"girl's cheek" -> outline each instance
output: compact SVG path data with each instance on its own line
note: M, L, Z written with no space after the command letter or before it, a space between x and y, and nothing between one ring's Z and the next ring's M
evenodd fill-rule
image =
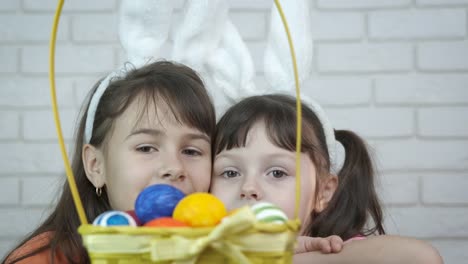
M236 191L236 187L221 180L217 179L212 179L213 188L212 189L212 194L219 198L225 205L228 210L232 210L235 202L236 194L235 196Z

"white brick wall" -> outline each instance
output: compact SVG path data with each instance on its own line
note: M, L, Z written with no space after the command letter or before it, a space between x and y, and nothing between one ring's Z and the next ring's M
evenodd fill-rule
M419 189L420 175L417 173L387 173L383 175L378 183L380 197L385 204L388 205L409 206L418 204L419 200Z
M0 56L2 60L0 64L0 71L3 73L15 73L18 69L18 48L9 46L1 46L0 49Z
M370 44L358 43L344 43L334 44L319 44L317 55L318 70L322 73L334 73L387 72L406 72L411 70L413 64L412 45L409 43L374 43Z
M305 94L312 97L325 107L330 106L358 106L367 105L371 99L372 83L370 79L357 77L343 77L339 78L316 78L305 83L302 88ZM343 92L343 89L353 92Z
M103 0L99 1L87 0L71 0L67 1L63 8L63 13L73 12L71 13L92 12L115 11L117 6L117 0ZM28 11L32 12L41 11L53 12L56 8L57 2L53 0L45 0L40 2L33 0L23 0L24 11Z
M26 14L19 16L15 14L9 15L5 15L0 16L0 23L2 26L0 29L0 41L3 43L36 43L38 42L47 43L50 36L50 15L46 14ZM57 41L60 42L66 39L68 34L68 20L65 16L61 21L57 37Z
M466 220L468 216L468 208L452 207L433 207L409 206L407 207L389 207L386 220L387 227L388 225L390 233L401 234L423 238L449 237L461 239L468 237L468 226ZM457 263L464 263L461 260Z
M27 206L47 206L58 197L57 193L60 188L62 188L63 182L63 175L53 176L40 176L34 175L34 177L23 177L22 182L21 204Z
M52 110L34 110L32 111L25 111L23 114L23 121L22 125L23 135L24 139L29 141L40 140L49 140L51 141L56 140L57 135L55 129L50 129L55 127L55 125ZM62 131L64 135L64 140L71 140L73 136L76 118L78 113L74 110L69 110L65 109L65 110L60 111L60 116Z
M462 174L446 173L442 175L431 175L424 177L421 188L422 188L422 203L429 205L459 205L463 206L468 204L468 193L465 187L468 186L468 177Z
M468 243L464 239L458 240L451 240L439 239L441 240L432 239L430 242L437 248L444 253L444 263L463 263L463 259L464 260L468 259Z
M394 8L407 7L411 4L411 0L352 0L354 1L346 0L316 0L319 8L347 9L358 9L381 8Z
M442 6L459 5L464 6L462 5L468 4L468 0L416 0L416 3L421 6Z
M0 3L0 11L15 11L19 8L20 4L20 2L16 0L5 0Z
M418 110L418 118L417 122L419 130L419 135L426 137L462 137L467 138L468 134L468 115L465 114L468 112L468 107L434 107L432 108L426 108Z
M6 109L10 108L33 109L40 107L50 109L51 101L49 91L49 81L46 76L40 77L34 77L13 75L6 77L2 77L0 74L0 82L2 86L0 90L0 107ZM64 107L73 107L74 102L73 79L69 78L64 78L58 77L56 79L57 93L57 98L59 106Z
M432 71L439 71L468 70L468 60L465 59L468 58L468 41L463 41L441 42L426 43L418 44L417 60L418 66L421 70Z
M19 117L19 113L12 111L0 111L0 123L3 124L9 124L7 125L2 125L0 128L0 139L11 139L9 140L17 139L19 134L20 121Z
M75 15L72 20L72 40L78 43L115 43L117 40L117 28L116 26L118 22L117 15L114 13L109 15L105 14L91 14Z
M62 160L59 151L59 147L57 143L34 143L13 141L6 143L0 143L0 149L4 150L0 154L0 167L2 170L2 174L25 173L59 173L63 171ZM50 129L54 129L52 126Z
M439 9L421 10L416 11L412 10L396 11L377 11L369 13L369 37L377 39L400 39L423 38L449 38L464 37L466 33L466 12L462 9ZM431 24L431 26L426 25Z
M368 138L391 137L407 137L412 135L413 133L414 114L412 109L403 107L397 108L381 108L375 109L367 107L361 107L357 108L350 108L345 111L342 109L331 109L327 112L329 117L333 122L336 129L343 129L352 130L363 136ZM387 118L382 118L383 115Z
M75 73L89 74L99 72L105 72L113 68L115 61L114 50L112 46L102 45L88 45L84 46L78 45L69 45L65 46L57 46L56 53L56 72L58 73L77 74ZM38 45L36 46L27 46L22 48L21 59L21 71L25 73L38 73L45 74L48 70L48 46L44 45Z
M468 81L468 74L439 74L431 75L427 74L421 75L416 75L384 76L375 78L375 88L376 104L381 105L442 105L461 104L468 103L468 91L467 87Z
M427 240L439 249L447 264L466 263L468 243L468 0L311 0L313 17L312 26L315 41L313 79L304 84L303 91L323 104L336 128L352 129L365 137L373 148L379 172L379 192L386 206L386 225L391 233L414 236ZM63 167L55 136L50 109L48 70L48 40L56 0L2 0L0 6L0 150L0 256L44 218L63 177ZM57 93L65 136L70 143L79 106L98 77L116 67L125 58L117 38L117 0L66 0L59 29L57 53ZM263 75L263 54L268 27L270 0L229 0L232 18L251 50L258 75L256 79L261 86L266 85ZM178 0L175 5L179 8L184 0Z
M422 170L426 171L435 170L468 170L468 140L421 140L411 139L407 140L389 139L387 140L379 140L374 146L378 154L377 157L383 170L409 170L413 171Z
M312 15L312 30L315 40L358 40L364 36L365 25L364 22L364 16L362 13L342 12L325 13L319 12L314 12Z
M0 178L0 204L3 205L15 205L19 204L20 200L19 194L20 192L20 179L16 177L6 177L4 178Z

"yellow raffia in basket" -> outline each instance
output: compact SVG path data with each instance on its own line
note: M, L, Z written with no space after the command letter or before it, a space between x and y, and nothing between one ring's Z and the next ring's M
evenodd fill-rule
M172 263L178 264L201 263L270 263L274 264L291 263L296 237L301 224L297 218L299 208L300 194L301 112L300 92L296 60L293 45L287 23L279 1L275 1L287 35L292 58L296 86L297 108L296 174L296 193L295 220L291 220L284 224L275 224L258 222L252 211L247 207L242 208L213 228L199 228L181 227L175 228L127 227L101 227L88 224L68 158L63 140L55 91L55 46L57 29L64 0L59 0L54 20L50 42L50 66L49 70L50 90L55 123L61 152L64 162L67 177L77 211L82 225L78 229L92 262L96 264L115 264Z

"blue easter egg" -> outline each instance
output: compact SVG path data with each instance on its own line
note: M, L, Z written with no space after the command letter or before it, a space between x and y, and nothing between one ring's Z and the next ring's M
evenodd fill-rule
M134 219L128 214L124 212L118 211L108 211L101 214L93 221L93 225L100 226L137 226L137 225Z
M171 217L176 206L181 199L185 197L184 193L178 189L172 186L164 184L159 184L155 185L152 185L144 189L138 196L135 203L135 212L138 218L143 224L157 218L166 217Z

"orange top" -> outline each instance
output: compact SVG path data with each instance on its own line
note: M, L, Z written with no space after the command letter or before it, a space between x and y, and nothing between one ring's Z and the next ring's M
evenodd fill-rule
M41 247L47 245L52 237L54 232L50 231L49 232L45 232L34 237L28 241L9 255L4 264L9 264L16 259L20 258ZM14 263L22 264L31 263L51 263L51 249L46 249L26 258ZM59 264L64 263L68 263L66 259L61 252L57 251L57 252L54 258L54 263Z

